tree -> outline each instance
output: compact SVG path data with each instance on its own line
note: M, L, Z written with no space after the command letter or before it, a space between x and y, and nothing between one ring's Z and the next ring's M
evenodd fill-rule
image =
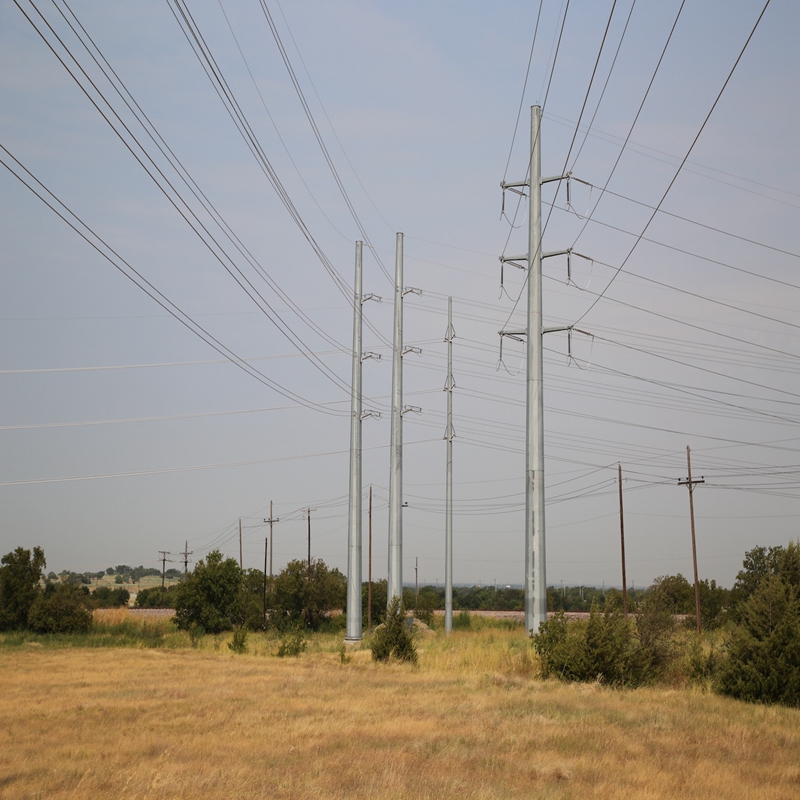
M56 585L49 584L37 596L28 615L28 627L36 633L77 633L89 631L92 621L92 612L88 609L89 597L88 588L70 583L60 583Z
M414 664L417 664L417 653L410 633L407 628L405 609L399 597L394 596L386 613L383 624L378 628L370 642L373 660L378 661L389 661L393 659Z
M130 594L127 589L121 588L122 587L113 589L107 586L100 586L92 593L90 598L93 606L97 608L109 608L127 606L130 598Z
M800 706L800 596L796 587L777 575L767 575L760 582L756 590L739 608L740 623L733 631L726 648L726 655L720 667L718 688L721 693L740 699L753 702L779 703L796 707Z
M770 575L777 575L779 570L779 563L784 551L782 546L766 548L758 546L746 552L743 562L743 569L738 572L732 591L732 598L735 603L743 603L754 594L762 580Z
M22 629L26 627L30 610L41 591L38 585L47 562L42 548L34 547L33 552L18 546L14 551L3 556L0 562L0 630Z
M180 629L201 628L209 633L220 633L242 623L242 597L241 593L242 573L237 562L231 558L224 559L221 553L216 550L209 553L207 559L198 561L193 571L182 584L178 584L175 595L176 623Z
M160 586L142 589L137 592L135 603L135 607L140 608L175 608L176 592L178 587L175 585L166 588L162 595L162 591ZM127 591L122 588L117 591Z
M329 569L322 559L314 559L311 564L310 577L307 562L303 560L291 560L281 573L275 578L273 587L268 596L268 611L270 623L280 631L301 623L306 627L315 630L319 628L321 624L329 619L332 610L344 608L346 597L346 578L336 569Z

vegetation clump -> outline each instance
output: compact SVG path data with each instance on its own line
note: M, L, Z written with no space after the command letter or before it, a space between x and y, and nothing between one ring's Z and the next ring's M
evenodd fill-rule
M299 626L294 626L286 629L282 635L277 653L277 657L297 657L308 648L304 630Z
M242 618L241 571L237 562L231 558L224 559L221 553L215 550L210 553L205 561L201 559L184 582L178 585L175 595L176 623L180 629L189 630L193 625L201 627L208 633L216 634L233 628L236 623L241 624Z
M231 642L228 643L228 647L233 653L240 654L246 653L248 648L247 643L247 629L243 625L234 630L233 636Z
M588 622L568 622L562 611L541 625L540 633L533 637L534 648L540 657L543 677L555 677L568 681L598 681L614 686L636 686L646 682L650 676L649 671L650 662L649 653L641 645L636 634L635 623L624 618L620 610L607 608L603 613L595 605L591 610Z
M787 548L757 548L747 554L743 571L739 573L734 591L745 598L734 611L737 621L725 646L717 677L717 689L724 694L751 702L777 703L800 708L800 546L791 543Z
M384 662L394 660L414 664L418 663L418 655L411 635L407 627L405 609L400 597L394 596L386 612L383 624L377 628L370 642L373 661Z

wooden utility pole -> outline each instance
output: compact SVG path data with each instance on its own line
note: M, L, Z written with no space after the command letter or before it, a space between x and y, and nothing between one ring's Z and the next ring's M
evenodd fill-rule
M184 580L186 579L188 572L188 557L193 554L193 551L188 551L188 539L185 542L185 549L182 555L184 556Z
M161 602L162 608L164 604L165 584L165 565L167 560L167 556L172 554L168 551L158 551L161 555L162 565L162 577L161 598Z
M238 525L239 537L240 562L240 569L244 568L243 567L243 563L242 536L242 519L240 516Z
M623 613L625 619L627 619L628 609L625 548L624 531L623 498L621 463L618 463L619 502L620 518L621 552L622 573Z
M684 480L679 480L679 485L687 485L689 493L693 562L696 609L696 615L697 633L700 634L701 630L701 615L699 582L697 562L696 543L694 514L693 501L693 491L695 485L704 483L704 478L692 480L691 470L690 447L686 446L687 460L688 478Z
M265 519L264 522L269 524L270 528L269 538L270 542L269 561L269 571L270 583L272 583L273 573L273 559L274 547L273 524L279 522L280 518L275 518L273 514L273 501L270 501L270 514L269 519ZM266 563L265 565L265 575L266 573Z
M418 606L419 591L418 570L418 556L415 559L415 606Z
M367 611L367 625L368 631L371 631L371 618L372 596L372 499L373 495L372 490L372 485L370 485L369 494L368 529L368 537L369 541L368 548L368 588Z
M307 566L308 574L308 580L311 581L311 568L312 564L311 553L311 513L317 509L306 508L307 518L307 525L308 547L308 568Z

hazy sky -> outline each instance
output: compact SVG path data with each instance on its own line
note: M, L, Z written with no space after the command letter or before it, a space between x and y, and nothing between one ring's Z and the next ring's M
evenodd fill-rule
M800 424L798 107L797 2L772 0L714 108L764 6L761 1L547 0L537 3L313 1L147 0L126 4L79 0L4 0L0 6L0 132L0 157L35 186L12 156L140 276L216 340L261 373L255 376L229 362L136 286L5 169L0 169L0 332L1 550L42 545L52 569L96 570L119 563L158 565L158 550L238 553L237 519L243 517L245 566L260 566L270 499L277 515L275 567L306 554L304 507L312 507L313 554L345 569L352 313L348 300L355 240L363 237L318 143L268 22L268 16L368 242L363 288L388 300L366 304L365 348L385 357L364 362L365 406L386 412L390 393L391 281L396 230L405 232L405 283L423 291L406 299L405 342L424 351L405 359L405 402L423 409L405 417L404 578L444 580L444 408L446 297L453 295L455 322L455 582L521 583L523 570L524 394L523 347L507 340L499 365L499 329L524 326L523 273L507 266L501 295L498 255L525 251L527 202L508 193L503 216L500 181L525 178L531 104L543 104L542 173L574 173L569 209L564 185L544 187L545 251L575 248L570 285L564 257L545 260L544 307L547 325L578 323L570 357L565 334L548 336L545 364L548 583L620 584L617 461L623 466L629 582L643 586L662 573L692 574L685 452L691 445L693 474L706 480L694 493L700 575L730 586L746 550L795 538L800 507ZM389 418L364 422L364 482L374 487L374 576L386 577ZM196 35L227 93L221 98L192 47ZM240 112L238 131L222 98Z

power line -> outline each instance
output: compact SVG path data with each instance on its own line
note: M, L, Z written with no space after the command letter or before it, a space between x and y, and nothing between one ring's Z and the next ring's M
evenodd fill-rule
M658 212L700 137L733 75L771 1L767 0L721 88L710 109L676 171L650 217L614 276L610 279L607 285L586 311L573 324L579 324L595 306L604 295L633 253ZM577 242L581 234L579 233L572 245ZM686 1L682 0L681 9Z
M48 189L0 143L0 148L41 189L39 190L29 182L5 160L0 157L0 163L105 259L189 330L230 361L247 373L283 396L296 401L305 406L328 414L341 415L345 412L337 412L300 396L280 385L250 365L243 359L213 336L161 292L125 260ZM52 202L45 197L43 193L49 196Z

